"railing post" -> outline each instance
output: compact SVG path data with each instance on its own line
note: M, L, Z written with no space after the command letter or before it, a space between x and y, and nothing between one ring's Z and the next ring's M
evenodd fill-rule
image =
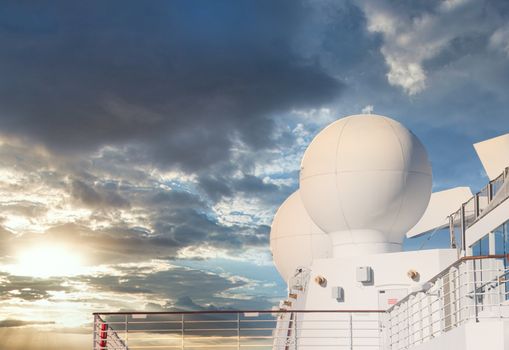
M423 311L422 304L422 298L419 298L419 306L418 304L419 310L419 337L420 335L419 342L422 343L423 341L423 336L424 338L423 329L423 316L422 309Z
M475 322L479 323L478 312L478 307L477 288L477 276L476 278L477 273L476 268L476 260L474 260L472 261L473 271L474 291L474 306Z
M474 195L474 214L476 220L478 218L480 214L479 207L479 192Z
M184 319L184 314L181 314L181 350L184 350Z
M125 314L125 336L124 341L127 348L128 345L128 316L129 315Z
M383 345L383 349L389 348L391 344L391 336L392 328L391 317L390 313L386 312L382 314L381 313L382 322L380 322L381 334L381 341Z
M498 293L497 300L498 312L498 316L502 318L502 303L503 302L502 295L502 278L505 279L505 275L502 267L502 270L497 263L497 278L496 276L497 283L496 285Z
M298 342L297 327L297 313L294 313L294 349L297 350L298 346Z
M410 321L411 323L410 316L410 304L411 298L409 298L406 303L406 311L407 329L407 346L409 349L410 345L411 332L410 325Z
M352 314L350 311L349 316L349 321L350 339L350 349L353 350L353 323Z
M450 243L450 248L454 248L454 250L457 246L454 231L454 219L452 214L448 217L449 219L449 225Z
M240 350L240 314L241 313L237 312L237 350Z
M463 262L458 266L457 291L458 289L457 302L457 324L460 325L463 321L463 299L466 294L468 290L464 291L465 290L465 286L463 282L464 278L463 270L466 268L467 263ZM467 282L468 284L468 279Z
M440 319L439 325L440 327L440 335L441 335L446 332L445 319L445 312L446 314L445 307L446 303L445 298L445 288L444 281L445 275L439 279L440 285L439 289L440 293L439 292L438 312L438 316Z
M427 308L428 312L428 320L429 326L428 324L429 330L429 337L430 339L434 337L435 336L433 318L433 311L432 302L429 295L426 295Z
M98 316L99 315L94 315L93 333L93 348L94 350L96 349L97 335Z
M460 209L460 218L461 228L462 246L463 254L465 257L466 253L466 230L465 213L465 209L464 204L463 204Z

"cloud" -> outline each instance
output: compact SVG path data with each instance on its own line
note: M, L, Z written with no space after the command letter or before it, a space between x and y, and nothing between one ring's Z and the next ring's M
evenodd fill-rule
M489 42L491 47L504 53L509 57L509 25L505 25L505 26L499 28L492 34L490 38L490 42Z
M83 181L74 179L71 184L71 195L79 201L87 206L94 207L100 207L105 206L121 208L122 207L129 207L129 202L124 198L118 194L116 183L109 183L108 186L103 186L97 190Z
M240 224L224 225L215 218L199 211L198 207L187 207L181 203L170 201L167 205L159 207L149 207L144 210L147 220L145 227L134 224L132 225L122 219L123 214L116 212L110 214L98 213L91 216L89 220L93 221L104 222L105 227L90 228L91 223L87 219L81 224L71 222L51 227L43 233L28 233L18 236L5 231L0 237L0 246L4 252L19 251L28 247L35 247L43 243L48 244L59 244L70 250L77 249L88 264L98 264L135 261L141 261L153 258L173 258L177 256L179 251L185 248L206 246L215 249L221 249L234 255L234 251L248 247L261 247L266 245L268 241L268 228L263 225Z
M283 184L275 184L268 178L238 172L234 165L216 165L207 175L191 176L178 172L174 174L135 163L125 167L121 161L125 154L120 150L107 149L92 157L81 157L71 160L50 156L38 159L28 145L13 147L3 143L0 147L0 161L5 164L1 169L11 183L0 182L0 214L2 229L0 236L0 250L6 254L40 244L61 244L70 249L78 249L90 264L141 260L161 257L174 258L184 249L203 246L233 255L236 250L252 247L264 247L268 240L267 220L270 220L272 207L280 202L291 188ZM229 207L238 214L246 215L247 221L227 223L215 209L216 203L246 197L257 201L256 206L250 205L250 212L243 212L249 208L243 206ZM20 167L10 159L22 157L27 160L22 173L16 170ZM216 190L213 186L221 186L223 192ZM5 263L14 257L4 256ZM253 157L252 153L247 153L246 158ZM13 182L17 187L13 193Z
M111 275L85 276L79 278L80 282L84 282L99 293L113 292L119 294L129 293L150 295L150 298L164 303L160 310L204 310L218 307L225 308L242 308L243 303L248 303L252 306L264 309L270 306L270 301L258 294L248 292L242 295L235 292L238 288L257 288L264 282L224 273L214 273L197 269L176 266L172 266L155 271L143 271L134 266L115 266L119 274L115 276Z
M309 61L292 46L305 20L306 9L298 2L284 1L275 5L267 0L255 3L221 1L211 4L206 1L192 4L186 1L163 2L156 1L141 5L133 1L110 2L101 6L75 6L63 1L48 7L11 4L0 19L4 23L0 43L9 54L0 59L0 72L3 77L0 87L0 123L3 133L28 138L59 154L73 154L96 150L105 145L129 145L132 157L154 164L179 167L194 171L228 158L234 135L251 147L262 148L272 146L273 114L296 107L318 106L336 98L342 89L342 83L330 76L317 64ZM264 18L262 27L255 18ZM37 15L37 25L29 19Z
M17 276L4 273L0 273L0 277L2 277L2 283L0 286L0 290L2 297L0 297L1 300L9 300L15 298L24 300L29 302L33 302L39 300L51 298L51 292L69 292L74 289L70 286L65 286L65 278L37 278L25 276Z
M373 113L374 107L373 105L366 105L361 111L361 113L369 114Z
M501 5L496 2L487 3L482 1L460 0L451 0L442 2L422 2L422 6L415 6L411 9L410 2L392 3L385 1L362 1L361 6L366 15L367 21L367 27L370 32L382 34L383 42L380 51L384 57L388 69L387 80L391 85L401 87L409 95L415 95L421 92L426 88L429 75L425 68L426 62L435 58L450 47L452 43L478 36L484 37L484 41L488 42L488 37L493 34L492 39L492 44L500 47L503 35L499 28L505 21L498 10ZM487 15L491 16L490 21L486 20ZM483 49L477 44L476 50Z
M54 322L50 321L28 321L13 319L6 319L0 321L0 328L22 327L24 326L43 325L54 324Z

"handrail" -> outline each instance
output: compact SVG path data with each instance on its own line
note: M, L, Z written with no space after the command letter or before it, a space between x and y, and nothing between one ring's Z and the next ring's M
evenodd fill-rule
M165 311L161 312L153 311L148 312L138 311L107 312L94 312L93 315L124 315L128 314L137 315L166 315L199 314L223 314L246 313L260 313L264 314L275 313L385 313L386 310L369 309L357 310L351 310L347 309L341 310L294 310L276 309L274 310L216 310L184 311Z
M444 276L448 273L451 268L459 266L462 262L467 261L475 260L494 259L506 258L509 259L509 254L498 254L494 255L474 256L465 256L460 258L451 264L439 273L431 278L427 281L422 284L424 285L429 284L433 284L440 278ZM403 298L386 310L387 313L390 313L394 308L403 303L407 301L413 296L418 294L423 291L416 291L409 294Z
M431 283L435 281L439 278L445 276L443 275L447 274L449 269L453 267L457 267L460 264L465 261L476 260L492 259L507 258L509 259L509 254L497 254L493 255L473 256L465 256L460 258L441 271L441 272L429 279L426 283Z
M509 166L504 169L504 171L494 179L489 181L481 190L477 192L465 202L461 204L460 208L448 216L449 220L449 230L451 234L451 245L454 240L454 228L458 219L459 221L461 229L462 249L466 250L465 241L465 231L494 209L504 202L509 198L509 191L506 190L505 196L502 197L498 196L507 184L509 176ZM472 212L470 215L465 215L466 209L469 204L474 205L468 213ZM485 198L487 203L481 208L480 206L480 198Z
M464 323L471 320L479 322L483 319L494 319L507 318L509 292L507 276L509 271L503 259L509 259L509 254L497 254L493 255L462 257L428 281L423 284L421 289L411 293L387 310L387 317L384 321L390 348L394 350L406 350L435 338ZM475 261L486 262L476 264Z
M95 312L93 349L98 350L129 350L154 348L169 349L212 348L221 349L230 348L239 350L253 347L277 350L295 350L309 347L318 348L323 346L341 348L347 345L379 349L382 339L381 321L386 310L283 310L217 310L150 312ZM118 337L126 341L122 343L111 343ZM147 317L134 317L140 314Z

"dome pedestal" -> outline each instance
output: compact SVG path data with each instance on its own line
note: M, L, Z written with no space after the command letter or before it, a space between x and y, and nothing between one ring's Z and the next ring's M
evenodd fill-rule
M337 258L364 255L380 254L384 253L399 252L402 250L402 246L401 242L387 242L387 235L386 235L379 231L362 229L363 230L358 230L338 231L329 233L332 243L332 253L333 257Z

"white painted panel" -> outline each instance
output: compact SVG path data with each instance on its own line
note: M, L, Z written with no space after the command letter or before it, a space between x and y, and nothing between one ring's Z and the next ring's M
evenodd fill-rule
M473 195L469 187L458 187L453 189L432 193L427 209L417 224L407 233L407 237L410 238L415 237L433 230L439 228L447 227L448 223L448 216L459 209L463 203L469 200Z
M490 180L492 180L499 176L509 164L509 133L490 139L474 144L474 147L481 161Z

